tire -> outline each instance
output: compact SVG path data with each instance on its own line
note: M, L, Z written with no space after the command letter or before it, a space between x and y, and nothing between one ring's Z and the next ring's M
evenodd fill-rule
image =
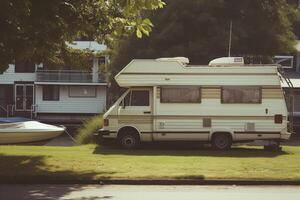
M232 142L232 138L230 134L226 133L215 133L212 138L211 144L213 148L213 149L220 150L227 150L231 148Z
M119 145L124 149L133 149L137 148L140 144L140 139L138 135L134 133L123 133L125 134L121 134L118 139L119 141Z

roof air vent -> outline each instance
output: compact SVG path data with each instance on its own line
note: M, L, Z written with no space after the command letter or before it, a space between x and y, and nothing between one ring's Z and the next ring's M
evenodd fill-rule
M224 66L239 66L244 65L244 61L243 57L221 57L223 58L218 58L213 60L209 62L209 66L213 67Z
M189 63L189 59L185 57L173 57L169 58L157 58L156 61L177 61L182 63L183 64L188 64Z

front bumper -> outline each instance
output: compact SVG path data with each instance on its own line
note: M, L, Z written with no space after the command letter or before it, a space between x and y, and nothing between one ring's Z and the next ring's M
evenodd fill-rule
M116 139L116 135L117 133L112 131L106 130L105 131L102 127L102 129L99 129L97 133L94 134L94 140L95 140L97 144L105 145L106 144L114 143L115 139Z
M283 140L289 140L291 136L291 133L287 132L283 133L280 134L280 139Z
M97 144L103 144L105 140L106 139L102 136L109 136L109 133L111 133L107 130L99 129L97 133L94 133L94 140L95 140Z
M98 131L98 135L104 136L108 136L110 133L110 131L109 130L99 129Z

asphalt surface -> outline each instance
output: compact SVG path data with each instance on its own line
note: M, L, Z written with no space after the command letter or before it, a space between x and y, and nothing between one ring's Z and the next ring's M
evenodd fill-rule
M300 186L163 186L155 185L157 186L119 185L0 185L0 200L24 200L22 199L39 200L95 200L142 200L190 200L194 199L209 200L286 200L300 200Z

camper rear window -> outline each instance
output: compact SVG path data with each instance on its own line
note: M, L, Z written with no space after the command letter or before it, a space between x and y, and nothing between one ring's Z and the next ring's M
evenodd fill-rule
M161 100L160 98L161 103L200 103L201 101L201 88L199 87L164 87L162 88L161 89L161 96L160 94Z
M222 95L221 99L222 103L261 103L261 88L259 87L255 87L247 86L243 87L239 86L230 86L226 87L222 87Z

